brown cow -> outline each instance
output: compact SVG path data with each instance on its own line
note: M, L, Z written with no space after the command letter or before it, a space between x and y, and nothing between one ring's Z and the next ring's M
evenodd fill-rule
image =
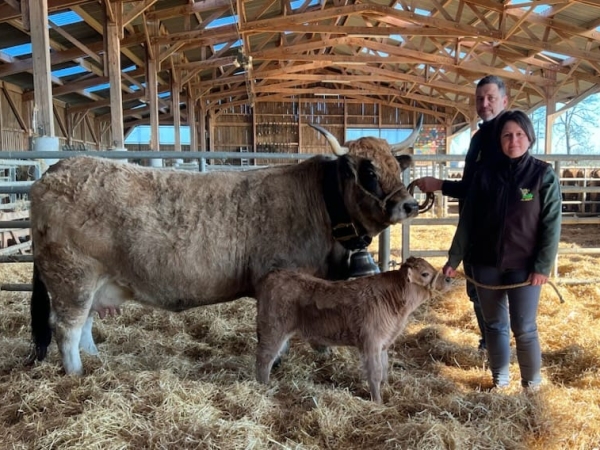
M366 246L372 238L389 226L416 215L418 206L401 181L401 173L410 163L410 156L393 154L403 145L392 148L382 139L362 138L342 146L328 133L321 129L338 155L336 159L319 155L301 163L243 172L197 173L146 168L99 158L77 157L55 163L31 188L31 219L34 265L34 283L31 307L32 329L37 360L44 359L54 331L66 373L83 373L79 347L91 354L97 354L91 331L94 311L104 314L115 310L127 299L174 312L254 295L256 282L274 268L302 268L320 277L338 279L347 277L348 251Z
M583 212L582 204L583 202L584 196L582 192L565 192L562 194L563 200L563 212ZM584 173L582 170L567 168L562 171L562 182L563 186L574 187L579 187L583 186Z
M388 360L387 349L404 329L410 314L435 293L446 291L450 285L450 279L443 276L424 259L411 257L397 270L346 281L333 281L323 280L298 271L280 270L270 273L259 286L257 298L257 333L258 337L256 369L258 382L268 383L272 366L290 337L297 335L313 345L345 345L358 347L368 379L372 400L381 403L380 383L387 380Z
M591 192L586 195L587 204L586 207L586 211L591 213L596 214L600 213L600 192ZM594 188L600 188L600 169L593 169L590 174L590 178L588 186Z

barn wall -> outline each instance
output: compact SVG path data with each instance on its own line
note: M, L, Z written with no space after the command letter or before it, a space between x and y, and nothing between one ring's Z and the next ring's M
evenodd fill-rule
M0 84L4 88L0 94L0 150L24 151L30 149L30 138L33 134L32 125L34 101L22 101L22 93L20 89L8 83ZM87 121L84 117L73 129L69 130L66 107L55 102L54 109L55 117L54 122L55 134L59 139L59 148L66 150L72 149L105 150L109 148L112 139L109 131L101 135L92 113L87 113ZM27 129L23 129L18 119L19 114ZM72 138L70 146L65 131L70 133ZM94 134L90 129L90 125L98 128ZM17 114L11 106L11 102L15 107ZM99 138L99 143L95 140L94 135ZM11 101L7 100L7 93Z
M0 150L20 150L27 149L29 145L29 138L27 132L23 130L11 105L11 101L26 123L29 121L23 116L21 97L21 92L4 82L3 87L3 92L0 92ZM7 98L7 94L10 100Z

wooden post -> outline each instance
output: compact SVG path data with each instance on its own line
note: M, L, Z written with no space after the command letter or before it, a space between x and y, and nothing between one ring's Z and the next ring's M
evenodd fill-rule
M173 55L173 66L171 72L171 110L173 118L174 130L174 150L181 152L181 124L180 101L180 92L181 88L180 79L180 75L178 67L180 58L179 55ZM173 163L178 164L184 163L182 158L177 158Z
M160 146L159 137L159 114L158 101L157 78L157 60L152 58L147 60L146 64L147 74L147 95L150 106L150 124L151 128L150 139L150 150L154 151L158 151ZM162 167L162 160L153 157L150 162L151 166L156 167Z
M30 9L31 38L32 46L33 71L34 91L34 133L43 136L54 136L54 121L52 104L51 68L49 51L50 47L48 23L48 7L47 0L39 0L41 1L31 2Z
M194 152L198 150L198 131L196 115L196 103L194 97L193 97L191 88L188 88L186 100L187 104L187 123L190 129L190 151Z
M546 98L546 110L545 133L545 141L544 154L552 154L552 147L553 127L556 115L556 101L554 96Z
M122 99L121 80L120 37L120 23L108 20L106 26L107 52L108 72L110 88L110 97L112 144L112 148L116 150L125 150L124 137L123 103ZM113 3L113 7L120 11L122 7L121 3ZM118 20L121 18L122 14L116 14Z

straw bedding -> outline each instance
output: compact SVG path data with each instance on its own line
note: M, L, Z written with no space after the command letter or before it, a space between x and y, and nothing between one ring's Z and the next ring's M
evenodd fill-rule
M561 305L551 287L543 287L539 323L543 353L544 387L535 394L522 394L518 380L518 366L515 359L510 370L514 379L508 391L490 392L491 382L484 359L476 350L478 339L476 323L461 281L451 293L420 308L390 351L390 380L382 390L384 405L378 406L370 401L368 388L359 368L356 350L336 347L329 355L315 353L307 344L294 340L281 366L273 371L270 386L259 385L254 379L255 305L251 298L175 314L127 304L121 317L95 321L94 334L101 353L100 358L84 356L85 377L63 376L54 343L46 361L29 368L22 365L29 351L29 293L0 292L0 440L2 448L137 449L280 449L591 449L600 447L600 331L599 284L559 286L566 303ZM600 257L578 255L559 258L559 276L570 278L600 278ZM447 248L455 228L450 227L413 227L410 246L421 249ZM597 246L600 232L596 226L565 227L561 246ZM0 282L30 282L30 264L0 265ZM392 231L392 259L399 259L400 227ZM440 268L444 259L430 258Z

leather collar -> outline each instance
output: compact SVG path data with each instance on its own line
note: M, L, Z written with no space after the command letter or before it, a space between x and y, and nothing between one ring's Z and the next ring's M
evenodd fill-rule
M373 239L368 236L362 226L354 223L345 207L343 198L341 194L341 185L339 177L339 158L332 161L326 161L323 180L323 195L330 220L332 228L332 234L335 240L348 250L355 250L367 248Z

